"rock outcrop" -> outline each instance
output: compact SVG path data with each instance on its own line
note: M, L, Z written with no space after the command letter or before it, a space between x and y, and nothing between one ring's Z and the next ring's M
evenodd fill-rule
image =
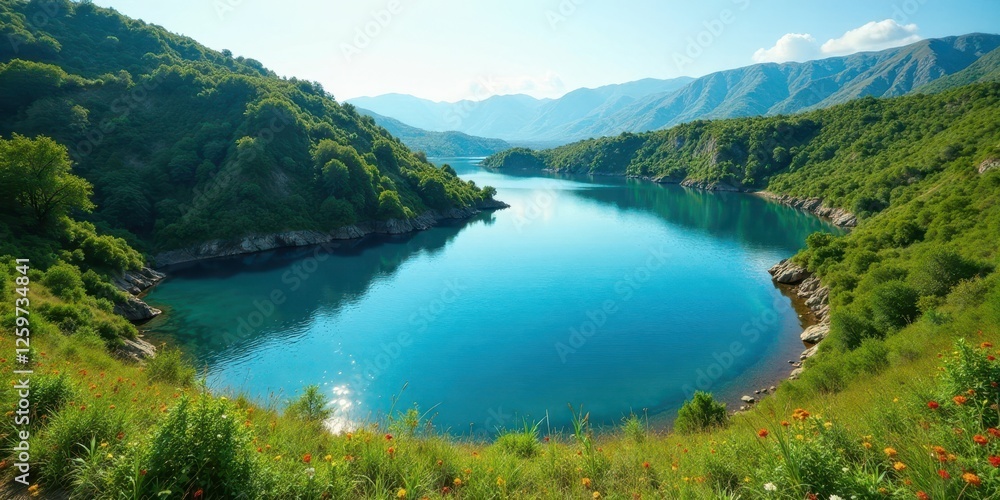
M804 268L788 260L783 260L768 271L777 283L791 286L796 295L803 300L817 322L803 331L800 336L803 343L810 346L800 355L800 361L804 361L816 355L819 349L819 345L830 333L829 304L829 289L823 286L818 276L814 275ZM789 378L794 380L800 377L805 367L793 362L796 367Z
M1000 168L1000 159L996 158L990 158L981 163L978 170L980 174L984 174L989 171Z
M396 235L429 229L444 219L466 219L478 214L483 210L495 210L509 208L508 204L495 200L485 200L474 207L454 208L444 211L430 211L411 219L392 219L385 221L366 222L339 228L330 232L314 231L291 231L280 233L247 236L235 241L215 240L183 249L170 251L159 254L154 259L157 266L165 266L213 258L248 254L277 249L325 244L334 241L356 239L372 234L383 234Z
M130 361L141 362L155 357L157 350L155 346L144 339L141 336L135 339L126 339L121 347L117 348L115 352L119 357Z
M819 198L799 198L787 195L780 195L764 191L758 193L766 198L788 206L809 212L821 217L828 218L836 225L842 227L851 228L856 227L858 221L856 216L850 212L841 208L834 208L824 205L823 200Z
M740 187L731 185L727 183L705 181L700 180L686 179L679 184L685 187L707 190L710 191L737 192L747 192L750 190Z
M164 279L166 275L145 267L137 271L130 271L113 278L113 283L120 289L128 295L125 302L115 304L114 312L135 323L141 323L149 320L159 315L161 311L150 306L137 297L141 293Z

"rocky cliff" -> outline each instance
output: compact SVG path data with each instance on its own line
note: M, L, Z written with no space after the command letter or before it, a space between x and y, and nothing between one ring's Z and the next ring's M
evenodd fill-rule
M803 299L805 304L810 310L816 323L808 327L801 333L800 338L809 348L804 351L799 359L803 362L817 353L820 343L826 338L830 331L829 302L829 289L823 286L819 278L790 260L783 260L769 270L775 282L784 285L790 286L799 298ZM802 365L798 365L791 374L790 378L795 379L799 377L804 369Z
M856 227L858 222L857 217L850 212L841 208L834 208L824 205L823 199L817 198L800 198L787 195L781 195L764 191L757 193L763 197L791 207L810 212L818 216L830 219L836 225L840 227L851 228Z
M430 211L411 219L391 219L386 221L368 222L339 228L330 232L316 231L297 231L247 236L237 241L215 240L183 249L164 252L154 257L156 266L166 266L205 259L255 253L276 249L324 244L333 241L355 239L372 234L402 234L429 229L442 220L451 219L465 219L478 214L482 210L496 210L510 207L505 203L493 199L478 203L475 207L455 208L444 211Z

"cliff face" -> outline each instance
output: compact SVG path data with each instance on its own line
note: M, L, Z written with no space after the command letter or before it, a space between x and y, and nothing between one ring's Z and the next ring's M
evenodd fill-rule
M814 275L804 268L795 264L789 260L784 260L769 270L775 282L792 287L798 297L804 300L806 305L811 311L816 323L806 329L801 333L800 338L808 347L800 356L800 361L803 362L818 353L819 344L826 338L830 331L829 302L829 289L822 284L818 276ZM805 368L801 365L797 365L790 375L791 380L799 377Z
M128 296L125 302L116 304L114 312L135 323L145 322L161 314L160 310L153 308L138 298L139 294L163 280L165 275L148 268L143 268L137 271L129 272L113 278L114 284Z
M787 195L780 195L764 191L758 194L766 198L788 206L810 212L818 216L830 219L836 225L840 227L851 228L856 227L858 221L856 216L849 211L839 208L832 208L824 205L822 199L818 198L799 198Z
M213 240L196 246L165 252L154 257L156 266L164 266L212 258L248 254L276 249L324 244L333 241L355 239L372 234L402 234L429 229L442 220L451 219L466 219L480 213L481 210L494 210L508 208L507 204L494 200L487 200L474 207L455 208L445 211L429 211L412 219L391 219L386 221L368 222L339 228L331 232L313 231L295 231L247 236L237 241Z

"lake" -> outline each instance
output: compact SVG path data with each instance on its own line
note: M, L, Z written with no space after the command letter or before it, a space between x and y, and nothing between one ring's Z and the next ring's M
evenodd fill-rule
M338 429L416 406L440 428L457 435L481 434L548 418L541 428L565 428L571 419L568 405L585 410L598 425L615 424L632 412L666 423L694 390L709 390L734 406L741 395L774 384L804 348L798 338L803 323L790 302L773 284L766 269L799 251L810 232L839 230L816 217L747 194L710 192L613 177L574 177L483 170L475 159L438 159L453 166L461 177L494 187L511 208L404 236L378 236L327 247L291 249L178 266L145 299L167 313L148 324L150 338L181 346L205 372L210 388L280 404L308 385L318 384L334 406Z

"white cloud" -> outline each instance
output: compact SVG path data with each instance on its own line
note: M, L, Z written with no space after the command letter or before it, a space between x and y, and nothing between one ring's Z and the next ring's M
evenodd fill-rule
M830 40L823 44L821 51L826 55L842 55L866 51L877 51L909 44L919 41L921 38L917 33L919 27L915 24L902 25L891 18L880 22L870 22L859 28L848 31L842 37Z
M892 19L877 22L870 22L858 28L847 31L843 36L829 40L821 45L812 35L792 33L782 36L773 47L758 49L753 55L754 62L776 62L803 61L817 58L846 55L859 52L883 50L913 43L923 38L918 34L918 26L914 24L903 25Z
M813 36L808 34L802 34L790 33L781 37L773 47L769 49L760 48L753 54L753 60L758 63L773 62L803 61L815 57L819 52L817 42Z

